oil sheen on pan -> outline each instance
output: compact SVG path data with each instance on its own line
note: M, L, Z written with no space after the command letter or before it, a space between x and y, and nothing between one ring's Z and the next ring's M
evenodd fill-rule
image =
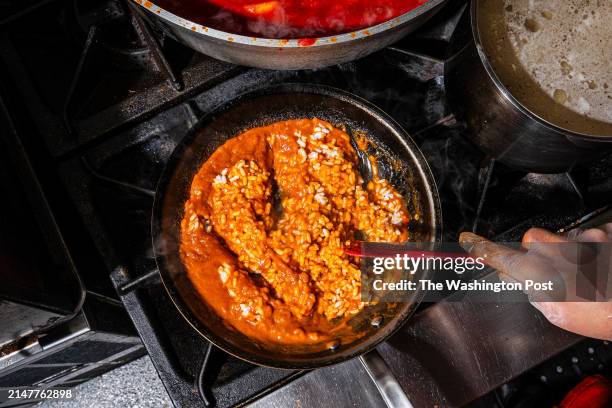
M319 37L338 34L364 29L402 15L424 4L428 0L389 0L385 1L363 0L337 0L333 1L319 0L304 1L300 0L158 0L154 2L161 7L179 16L199 24L227 32L251 36L280 39L314 37Z
M181 257L190 279L202 297L226 323L248 336L263 342L290 345L316 344L333 338L353 336L347 321L368 306L361 299L361 278L358 260L344 251L357 237L376 242L405 242L409 237L408 225L409 215L403 198L387 181L376 176L365 186L357 168L358 159L346 132L318 119L297 119L251 129L229 140L211 155L194 177L181 224Z

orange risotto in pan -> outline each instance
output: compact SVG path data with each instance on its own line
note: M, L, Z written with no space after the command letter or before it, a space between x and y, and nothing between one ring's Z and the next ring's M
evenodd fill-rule
M402 242L408 239L408 214L402 197L387 181L376 177L365 188L357 167L358 160L347 133L322 120L301 119L280 122L264 127L251 129L231 139L215 151L194 176L181 227L181 257L190 279L205 301L229 324L246 335L262 341L284 344L310 344L326 340L351 317L363 309L359 261L344 252L345 247L358 237L369 241Z

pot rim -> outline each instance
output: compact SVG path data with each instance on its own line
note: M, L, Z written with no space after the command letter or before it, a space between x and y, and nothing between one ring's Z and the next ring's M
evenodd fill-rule
M153 1L141 0L131 0L133 4L144 10L157 16L167 22L203 36L211 37L222 41L262 48L315 48L343 43L349 43L364 38L370 37L400 26L444 4L450 0L430 0L408 12L379 24L350 32L336 35L321 37L308 37L289 39L285 38L275 39L235 34L219 30L192 22L156 5Z

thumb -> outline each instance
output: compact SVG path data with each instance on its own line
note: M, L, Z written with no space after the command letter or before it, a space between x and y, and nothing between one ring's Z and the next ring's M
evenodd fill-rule
M502 280L517 282L523 284L523 291L528 295L529 299L545 300L549 301L564 299L566 286L564 281L556 268L551 268L551 259L550 255L539 250L539 248L531 249L524 248L514 249L490 241L473 233L462 233L460 237L460 244L474 256L482 258L486 264L497 270ZM527 281L547 283L553 282L554 291L537 291L534 286L526 285Z
M606 340L612 340L612 303L608 302L532 302L533 306L539 310L549 322L556 326L568 331L588 337Z
M469 232L464 232L460 234L459 241L460 245L468 252L475 257L479 257L483 259L485 263L507 277L509 277L516 281L524 281L525 277L521 275L522 267L525 260L525 253L520 250L510 248L493 242L476 234Z

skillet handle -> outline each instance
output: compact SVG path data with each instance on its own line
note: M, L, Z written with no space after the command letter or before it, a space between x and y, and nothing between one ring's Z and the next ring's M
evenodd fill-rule
M383 399L389 408L413 408L413 406L399 384L388 366L376 349L366 354L360 356L359 359L368 374L375 384Z

